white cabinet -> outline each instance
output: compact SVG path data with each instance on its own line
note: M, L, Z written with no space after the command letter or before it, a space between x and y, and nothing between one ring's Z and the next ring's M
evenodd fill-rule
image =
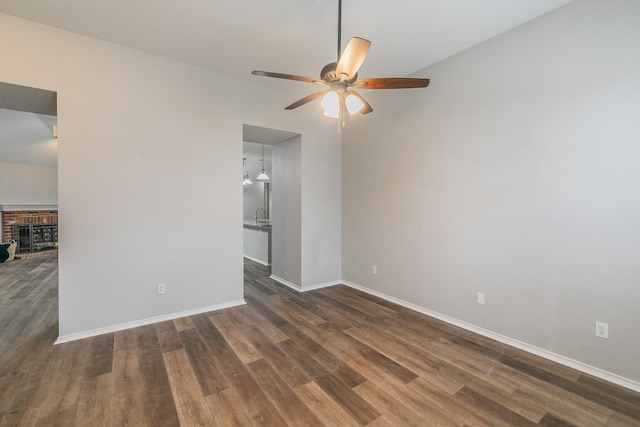
M244 257L270 267L271 264L271 226L257 226L245 224L244 227Z

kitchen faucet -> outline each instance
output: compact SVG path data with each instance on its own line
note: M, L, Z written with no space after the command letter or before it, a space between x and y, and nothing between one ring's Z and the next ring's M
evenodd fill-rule
M266 215L266 214L265 210L263 206L258 206L255 211L255 217L256 225L258 222L258 210L262 210L263 214L263 217L265 221L267 220Z

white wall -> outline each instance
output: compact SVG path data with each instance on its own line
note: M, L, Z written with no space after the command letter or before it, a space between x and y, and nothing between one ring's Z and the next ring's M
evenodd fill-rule
M54 168L32 165L0 162L0 205L44 205L53 206L57 205L57 169Z
M426 90L377 92L369 97L376 111L369 120L349 123L343 143L343 263L344 279L396 298L635 381L640 381L640 218L640 54L640 2L587 0L577 1L418 73L433 80ZM609 340L594 337L594 321L609 323ZM486 294L486 305L475 303L478 290ZM370 274L375 263L379 274Z
M69 336L163 316L242 301L242 188L241 184L242 122L303 133L311 156L320 151L328 165L316 165L302 154L306 168L301 187L308 211L306 220L323 229L340 228L339 181L318 181L326 167L339 171L340 149L335 128L306 109L292 114L281 109L298 95L264 85L254 78L240 79L0 14L0 81L52 90L58 92L60 249L59 274L60 335ZM340 279L340 263L335 261L335 252L339 253L340 235L310 236L321 250L315 252L318 267L334 263L329 270L335 280ZM337 202L323 211L317 207L326 201L317 195L326 193ZM156 295L157 283L166 283L166 295ZM307 270L310 277L319 275L312 269Z
M341 142L336 121L320 116L320 107L316 113L316 119L330 123L329 129L321 144L313 144L308 135L302 135L302 202L301 226L302 230L302 257L301 261L302 287L304 288L340 282L342 267L341 238L342 234L341 215L341 190L342 176L340 168L335 169L336 161L341 165Z
M272 178L273 186L272 198L273 202L272 221L272 275L300 287L302 278L301 249L301 163L301 137L296 137L287 141L279 143L273 146L272 153L273 174Z

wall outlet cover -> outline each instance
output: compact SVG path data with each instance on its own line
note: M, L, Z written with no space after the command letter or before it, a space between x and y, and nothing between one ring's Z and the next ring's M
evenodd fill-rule
M600 322L596 321L595 332L596 336L601 338L608 339L608 324L603 322Z

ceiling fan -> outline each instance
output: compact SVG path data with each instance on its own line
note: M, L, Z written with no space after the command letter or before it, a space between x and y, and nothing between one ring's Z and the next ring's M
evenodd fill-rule
M256 70L252 71L251 75L270 77L312 83L327 86L327 88L313 93L284 108L288 110L292 110L323 96L322 105L326 116L337 118L342 117L345 109L352 115L357 113L368 114L374 110L363 96L354 90L348 88L367 89L394 89L427 87L431 80L422 78L370 78L358 79L358 71L367 56L371 41L358 37L352 37L344 50L340 54L341 40L342 0L338 0L338 60L324 66L320 73L320 79L287 74Z

